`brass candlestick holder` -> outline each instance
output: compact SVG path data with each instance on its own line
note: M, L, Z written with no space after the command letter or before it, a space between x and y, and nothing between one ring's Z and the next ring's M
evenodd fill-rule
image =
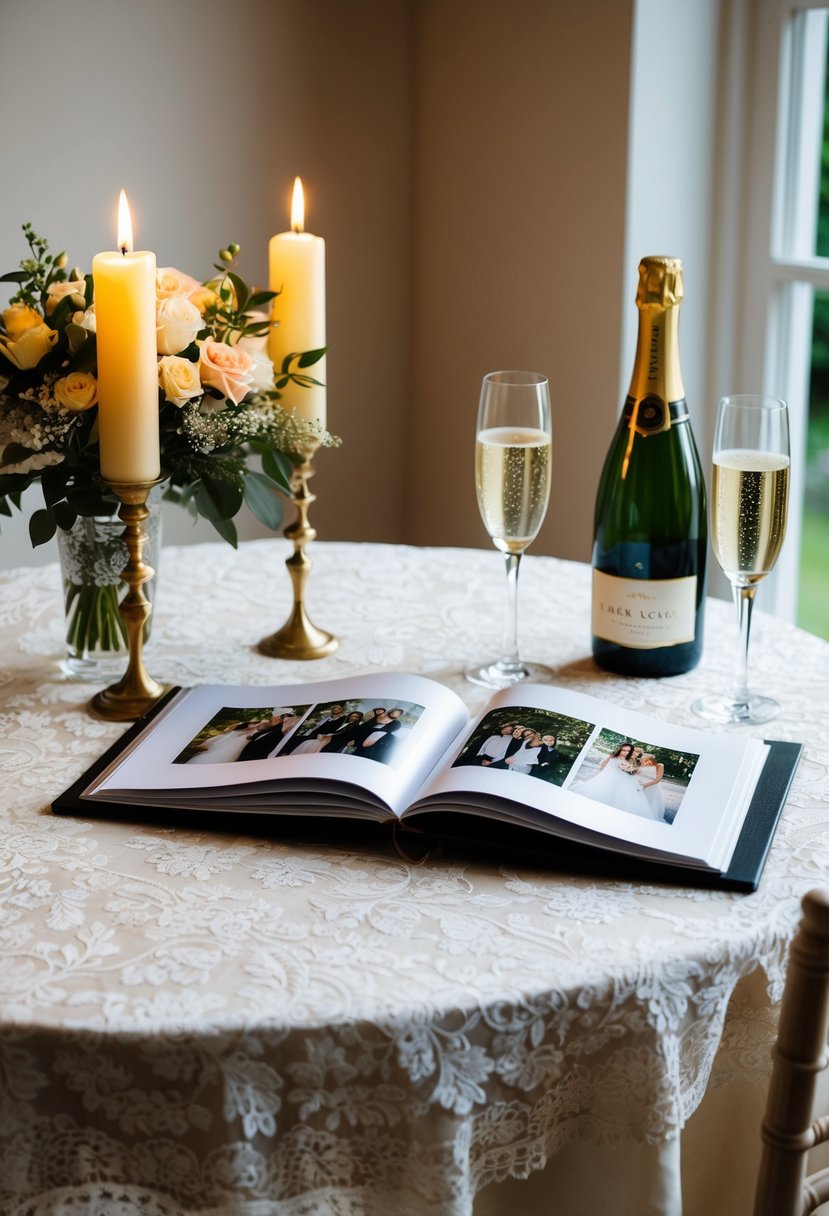
M98 693L90 701L89 710L93 716L110 721L128 721L141 717L167 690L147 674L142 658L144 626L153 609L142 586L153 577L154 570L143 561L142 553L146 535L143 524L149 513L146 503L151 489L164 479L160 478L153 481L137 483L107 483L120 501L119 516L125 526L123 537L129 556L122 577L129 590L120 605L120 612L127 632L129 655L127 670L121 680Z
M310 491L308 483L313 474L312 460L319 443L308 443L302 450L303 460L294 471L291 484L291 495L297 509L297 518L285 528L284 535L293 543L294 551L285 561L292 582L294 597L293 609L289 618L281 628L258 643L259 652L269 657L288 659L311 660L324 657L334 652L338 646L338 639L330 633L317 627L310 619L304 606L304 589L313 563L305 552L305 547L316 538L317 532L308 524L308 511L316 496Z

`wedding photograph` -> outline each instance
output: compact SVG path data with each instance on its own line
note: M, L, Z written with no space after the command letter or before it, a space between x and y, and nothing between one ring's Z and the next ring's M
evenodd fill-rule
M688 789L699 755L657 746L644 740L634 740L603 728L580 765L569 788L573 792L623 811L657 822L672 824Z
M295 733L282 750L282 754L326 754L355 755L387 764L394 764L402 754L410 731L423 712L424 706L407 701L389 701L383 706L367 700L345 700L315 705L303 722L300 730Z
M594 724L542 709L509 707L492 711L485 716L472 733L454 762L453 767L477 766L522 773L561 787L594 728Z
M283 743L308 712L311 705L288 707L242 708L225 707L212 717L173 762L177 764L215 764L267 758L279 751Z

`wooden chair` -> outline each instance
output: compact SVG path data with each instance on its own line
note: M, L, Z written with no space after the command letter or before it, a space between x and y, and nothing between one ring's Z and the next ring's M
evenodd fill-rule
M814 890L803 898L803 918L791 948L773 1063L773 1069L762 1130L763 1149L753 1216L829 1216L829 1168L805 1177L807 1151L829 1140L829 1115L813 1120L813 1106L817 1076L827 1065L827 1034L829 1030L829 891Z

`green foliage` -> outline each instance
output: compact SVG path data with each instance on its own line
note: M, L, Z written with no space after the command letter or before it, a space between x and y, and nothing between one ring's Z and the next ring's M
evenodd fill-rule
M10 303L20 303L39 311L43 308L49 286L53 283L67 281L65 270L67 260L65 252L50 256L48 241L35 233L31 223L21 225L32 256L21 261L19 270L0 276L0 282L13 282L19 285L17 293L11 297Z

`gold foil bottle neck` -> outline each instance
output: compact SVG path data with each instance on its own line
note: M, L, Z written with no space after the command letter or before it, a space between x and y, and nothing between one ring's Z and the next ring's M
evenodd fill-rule
M636 297L636 303L638 307L656 306L660 308L670 308L680 304L684 295L684 286L682 264L679 258L668 256L654 255L642 258L639 264L639 282Z

